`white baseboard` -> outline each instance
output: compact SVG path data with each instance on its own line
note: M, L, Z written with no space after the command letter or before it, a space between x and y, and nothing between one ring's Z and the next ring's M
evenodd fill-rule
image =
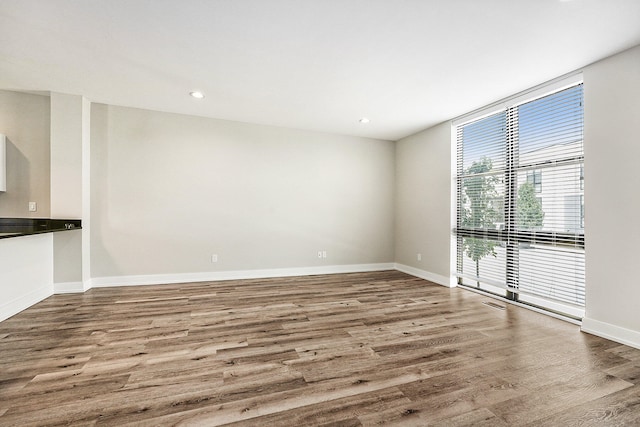
M70 282L54 283L53 287L54 291L54 294L80 293L84 293L85 289L81 280L76 282Z
M640 349L640 332L628 329L618 326L585 317L582 321L581 331L588 333L639 349Z
M413 276L421 278L435 283L447 287L455 287L454 283L453 283L451 278L423 270L413 267L402 264L396 263L395 265L395 269Z
M395 269L394 263L378 263L372 264L338 265L329 266L274 269L209 272L173 274L143 275L101 277L91 278L90 287L130 286L184 283L230 280L299 276L379 271Z
M13 316L39 302L47 298L53 294L51 285L43 286L34 290L11 301L0 304L0 321L3 321Z

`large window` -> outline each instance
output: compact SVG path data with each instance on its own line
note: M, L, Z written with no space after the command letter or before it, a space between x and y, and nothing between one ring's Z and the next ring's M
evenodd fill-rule
M457 215L455 232L457 243L457 272L459 283L580 318L584 310L584 209L583 94L581 83L541 97L514 104L481 118L457 125Z

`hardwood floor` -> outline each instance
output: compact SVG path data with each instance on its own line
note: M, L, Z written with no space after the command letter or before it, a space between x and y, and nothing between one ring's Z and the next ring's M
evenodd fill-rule
M406 426L503 426L640 425L640 351L580 332L575 325L500 302L502 310L482 303L492 299L461 289L448 289L396 271L384 272L120 288L93 289L82 295L55 295L0 324L0 426L63 425L160 426L164 425L311 426L401 425Z

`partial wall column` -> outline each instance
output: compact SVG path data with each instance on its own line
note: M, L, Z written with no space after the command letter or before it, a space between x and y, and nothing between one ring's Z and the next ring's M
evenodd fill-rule
M87 151L89 150L90 102L81 96L51 93L51 219L82 219L83 230L67 231L53 234L53 270L54 292L59 293L85 291L89 286L88 258L84 253L89 247L88 206L88 185L83 181L88 180L89 162Z

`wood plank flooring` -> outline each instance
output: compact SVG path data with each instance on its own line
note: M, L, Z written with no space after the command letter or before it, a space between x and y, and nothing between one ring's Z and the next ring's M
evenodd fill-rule
M93 289L83 294L53 296L0 324L0 426L82 425L137 426L193 425L276 426L505 426L640 425L640 351L580 332L578 326L500 302L504 310L484 304L489 298L461 289L450 289L395 271L383 272L153 286Z

